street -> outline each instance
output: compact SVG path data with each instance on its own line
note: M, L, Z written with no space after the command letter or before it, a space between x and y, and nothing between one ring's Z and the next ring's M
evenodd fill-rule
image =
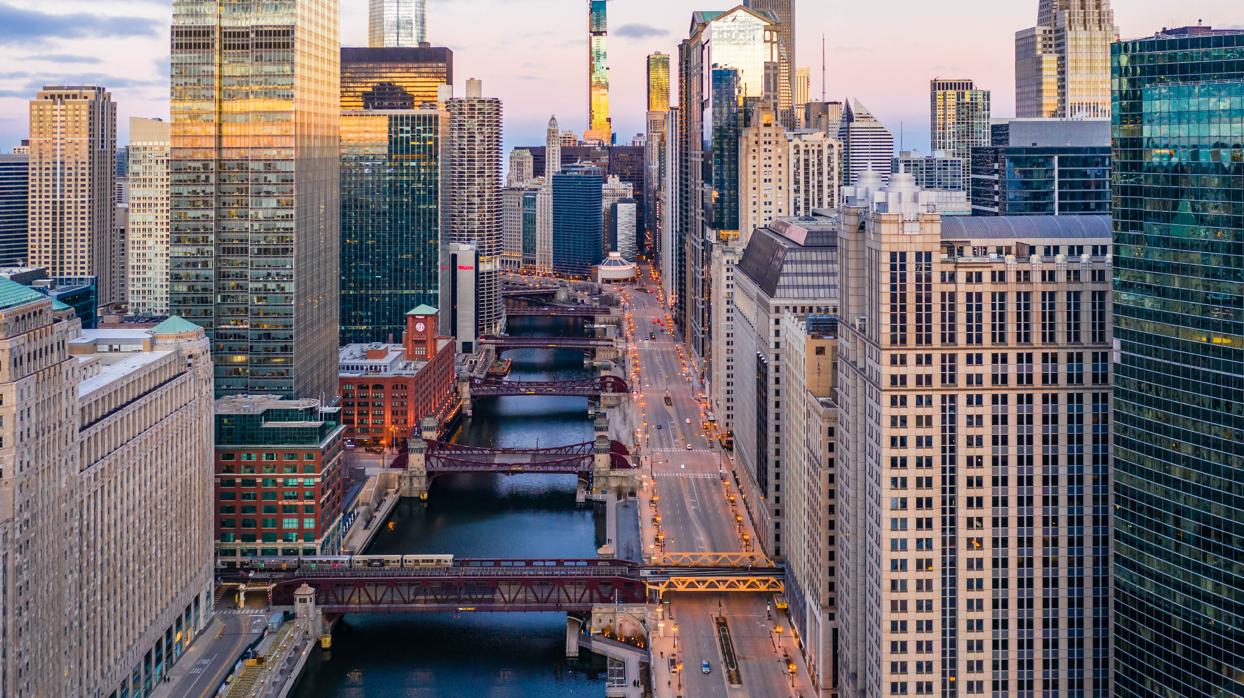
M157 687L152 698L197 698L214 695L217 687L227 677L246 646L260 637L266 625L267 615L261 611L226 609L218 608L214 616L214 624L208 627L208 636L199 638L191 644L186 653L170 673L170 681Z

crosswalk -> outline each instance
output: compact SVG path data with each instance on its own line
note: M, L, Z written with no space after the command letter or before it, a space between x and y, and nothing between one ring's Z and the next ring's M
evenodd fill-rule
M674 448L666 449L654 448L649 450L653 453L659 453L672 454L676 453L685 454L691 453L710 454L716 453L714 450L706 448L694 448L690 450Z
M719 479L719 475L715 473L690 472L679 471L677 472L662 472L654 473L652 476L658 479Z
M215 613L219 615L234 616L256 616L265 615L267 611L259 609L218 608L215 609Z

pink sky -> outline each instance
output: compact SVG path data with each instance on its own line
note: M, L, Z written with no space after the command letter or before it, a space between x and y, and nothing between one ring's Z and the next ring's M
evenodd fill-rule
M797 12L798 64L813 67L813 97L820 97L820 35L826 35L829 98L858 97L898 135L901 123L906 147L928 149L928 81L934 77L967 77L993 92L994 116L1013 115L1013 33L1034 23L1038 0L800 0ZM120 110L123 145L127 116L166 116L169 0L63 0L34 3L0 0L0 62L9 67L0 76L0 149L7 149L26 133L26 102L39 84L89 81L112 88ZM556 114L564 127L582 131L586 117L586 0L429 0L429 39L455 50L458 89L467 77L483 78L485 93L505 100L506 147L539 142L549 114ZM611 0L609 45L612 111L621 143L643 129L644 57L656 49L676 56L677 44L686 34L693 9L729 9L730 4L683 0ZM1238 0L1113 0L1122 37L1148 35L1162 27L1194 23L1199 19L1216 26L1244 26L1244 10ZM366 0L342 0L342 40L345 45L366 45ZM92 21L112 23L66 39L47 29L64 13L82 13Z

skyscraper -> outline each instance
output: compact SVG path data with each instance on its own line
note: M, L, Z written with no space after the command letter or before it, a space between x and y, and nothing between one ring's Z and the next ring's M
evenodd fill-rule
M1178 695L1204 697L1244 695L1244 590L1239 567L1244 557L1244 504L1239 485L1244 466L1244 280L1240 261L1244 251L1244 157L1239 130L1244 118L1244 31L1195 26L1162 31L1149 38L1120 42L1112 47L1116 110L1113 114L1114 310L1116 344L1114 501L1104 483L1094 497L1116 513L1114 615L1115 695L1130 698Z
M592 266L600 263L605 255L603 244L602 172L594 166L568 167L553 177L553 269L560 275L583 277L590 276Z
M426 0L370 0L369 11L369 46L373 48L415 47L423 45L427 42L426 29Z
M809 216L817 209L831 209L837 206L840 181L841 155L841 143L822 131L802 130L787 134L790 173L788 213L792 216Z
M166 121L131 117L130 124L129 166L130 193L127 238L127 276L126 283L129 312L134 315L167 315L169 307L168 283L169 275L169 174L170 126Z
M670 55L660 52L647 55L647 112L663 112L668 111L670 104Z
M506 185L509 187L520 187L531 181L534 177L534 163L531 152L525 149L513 149L511 153Z
M841 119L838 123L838 138L843 147L842 169L843 185L854 185L865 172L872 171L879 174L883 182L889 181L894 151L894 139L890 131L879 121L857 100L848 100L843 107Z
M607 0L588 0L588 128L584 135L585 139L596 140L606 145L611 145L613 137L609 106L609 83L606 46L607 30Z
M811 99L810 91L811 87L810 69L806 67L800 67L795 70L793 100L793 106L795 114L795 126L806 128L806 105Z
M536 254L536 268L545 271L551 271L553 263L553 227L554 223L552 186L554 175L561 171L561 141L558 122L555 117L551 116L547 127L546 138L543 181L537 196L537 216L535 246Z
M447 100L446 107L449 113L449 146L446 156L447 172L444 235L443 243L473 244L478 258L476 302L476 333L480 336L498 334L504 325L499 273L502 238L501 186L502 182L502 104L499 99L482 97L482 82L471 78L466 84L466 96ZM451 314L441 313L442 322Z
M1110 45L1118 36L1109 0L1040 0L1037 26L1017 32L1015 43L1016 112L1018 117L1108 117L1110 113Z
M993 125L991 146L973 148L970 181L973 215L1074 215L1110 213L1111 181L1111 140L1109 119L1015 119Z
M383 342L400 339L406 324L406 312L419 305L436 305L439 279L443 151L448 130L448 114L441 109L407 110L382 109L341 112L341 227L340 291L341 343Z
M272 0L261 4L211 0L176 0L173 4L170 195L170 311L204 327L212 342L218 394L273 393L283 396L327 398L337 394L339 274L339 49L337 0Z
M794 114L794 96L796 92L796 73L795 62L797 58L795 48L796 29L795 0L745 0L744 5L757 10L771 12L776 19L777 43L777 78L776 95L778 112L783 126L790 129L795 127Z
M365 48L341 47L340 108L344 111L355 111L367 108L381 108L381 101L389 108L417 109L438 101L438 91L441 85L453 85L453 53L449 48L424 46L416 48Z
M29 154L12 154L0 154L0 266L20 266L27 261L29 176Z
M98 305L104 306L124 300L120 295L120 280L115 277L115 264L122 252L114 224L114 192L116 132L116 105L104 87L52 86L39 91L30 106L29 264L46 269L50 277L97 277Z
M756 228L765 226L775 219L790 215L791 194L790 189L791 164L786 132L773 108L765 106L757 110L750 125L742 131L738 154L740 174L739 219L739 246L745 246Z
M934 78L930 84L930 122L933 152L943 151L952 157L959 158L964 181L970 174L971 153L973 147L990 146L990 91L976 88L971 80Z

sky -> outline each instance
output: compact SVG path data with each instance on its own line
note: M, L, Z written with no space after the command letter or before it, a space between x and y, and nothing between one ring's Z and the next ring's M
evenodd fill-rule
M1035 23L1037 0L797 0L797 64L812 67L812 97L821 97L821 36L825 36L828 99L857 98L895 132L896 145L928 151L928 83L933 77L974 79L978 87L992 90L993 116L1014 115L1013 33ZM0 152L6 152L28 133L28 101L43 84L98 84L109 88L118 104L119 146L127 143L129 116L167 117L170 0L0 0L0 113ZM465 78L482 78L486 95L503 99L506 148L541 144L548 117L554 113L564 129L585 129L587 88L586 0L429 0L428 40L454 49L456 89L461 94ZM620 144L644 130L644 56L659 49L676 57L678 42L686 36L693 9L730 9L729 0L609 0L611 110ZM1123 38L1149 35L1163 27L1203 22L1219 27L1244 26L1244 7L1239 0L1113 0L1116 20ZM367 0L340 0L342 45L366 46Z

